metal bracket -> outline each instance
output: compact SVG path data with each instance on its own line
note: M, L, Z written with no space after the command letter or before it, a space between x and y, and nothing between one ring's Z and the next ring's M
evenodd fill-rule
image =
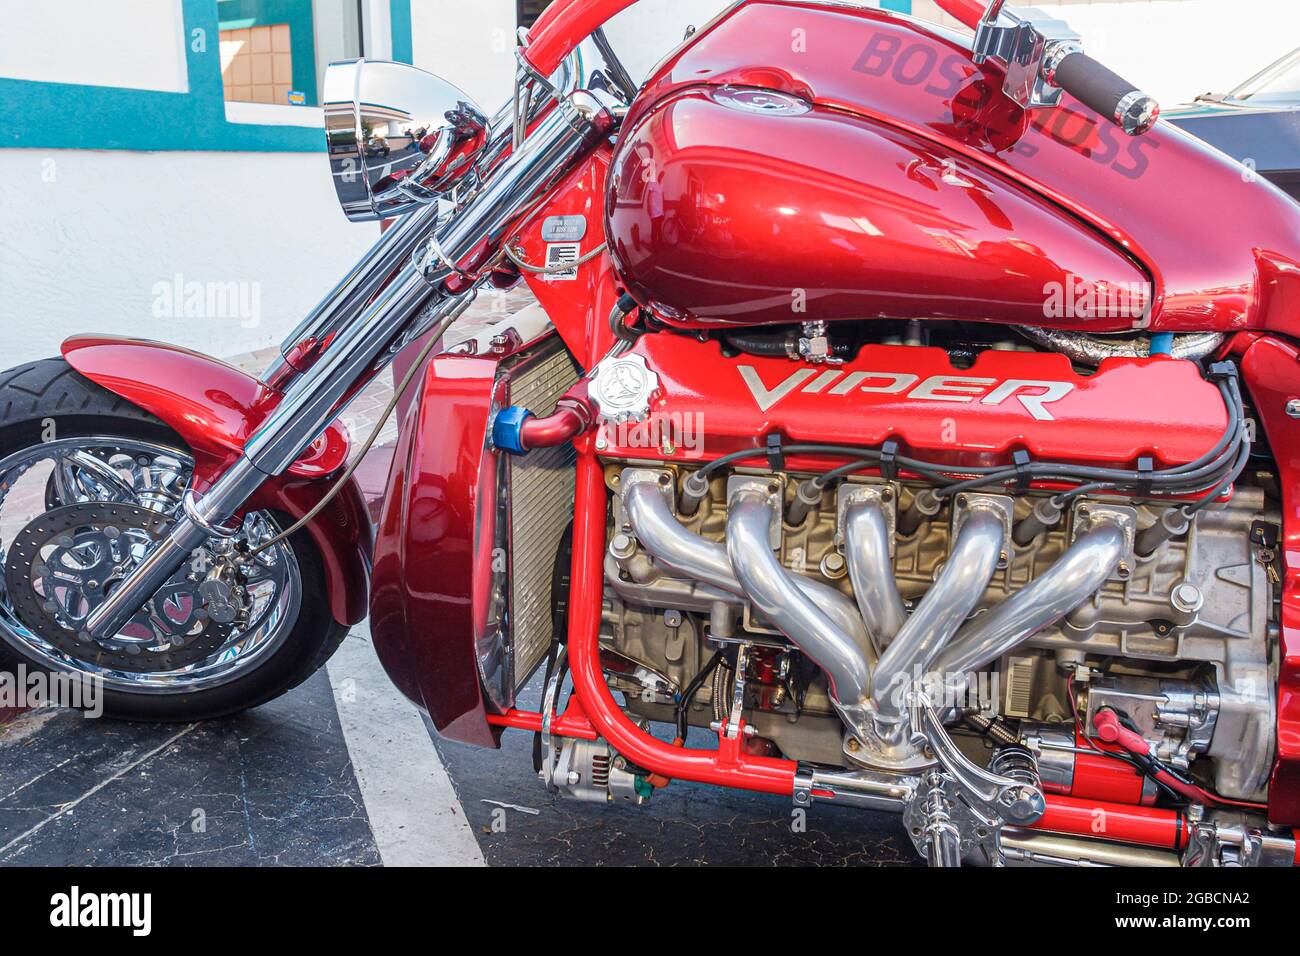
M946 773L960 787L966 803L988 818L989 824L1000 826L1002 822L1017 825L1029 825L1041 818L1047 807L1041 789L1024 782L991 772L972 763L957 747L928 699L918 693L912 697L913 725L919 729L912 739L917 745L928 744Z
M556 663L545 689L542 705L541 743L543 755L543 766L539 774L547 791L556 794L559 790L555 780L556 764L558 753L556 742L551 733L551 727L555 716L559 690L565 674L564 664L567 653L567 645L560 644L556 658Z
M670 509L676 515L676 487L671 471L647 468L630 467L622 470L618 478L618 494L615 499L615 526L617 530L630 530L623 505L623 494L626 489L642 483L655 485L667 500Z
M1033 8L1011 9L1005 7L1005 0L992 0L976 30L972 50L972 59L978 65L995 58L1005 65L1004 94L1025 109L1046 108L1058 105L1063 90L1054 83L1055 67L1067 54L1082 51L1079 35L1064 22Z
M1111 580L1127 581L1131 577L1135 563L1134 551L1137 528L1137 511L1131 507L1093 501L1079 500L1073 507L1070 537L1071 544L1100 521L1109 521L1117 525L1124 535L1124 554L1112 573Z
M742 643L737 646L736 666L735 670L731 704L728 720L725 727L725 736L730 739L739 737L744 707L744 693L746 685L745 674L748 662L749 647Z

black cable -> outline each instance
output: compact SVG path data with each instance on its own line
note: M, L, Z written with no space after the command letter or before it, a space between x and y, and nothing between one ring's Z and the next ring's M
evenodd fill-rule
M687 734L687 722L689 706L695 695L724 658L726 650L719 648L705 665L688 684L680 696L676 707L675 718L678 738L684 741Z

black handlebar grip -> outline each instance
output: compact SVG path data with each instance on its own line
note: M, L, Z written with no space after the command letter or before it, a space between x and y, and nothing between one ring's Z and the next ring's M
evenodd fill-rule
M1159 104L1151 97L1097 61L1080 52L1071 52L1061 59L1053 71L1053 82L1102 115L1114 121L1128 134L1135 136L1147 132L1155 124L1160 112Z

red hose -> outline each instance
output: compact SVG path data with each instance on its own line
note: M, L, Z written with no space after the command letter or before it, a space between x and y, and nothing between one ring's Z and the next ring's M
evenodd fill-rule
M564 444L571 440L585 428L588 420L572 407L557 407L556 411L548 416L527 418L520 427L520 443L525 450L552 447Z

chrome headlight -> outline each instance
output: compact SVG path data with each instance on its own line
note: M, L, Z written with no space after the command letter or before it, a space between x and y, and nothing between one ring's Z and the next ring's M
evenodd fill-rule
M404 213L420 203L433 202L470 172L485 145L488 121L480 108L462 91L430 73L405 64L359 59L330 64L324 78L325 127L332 177L342 209L351 221L371 221Z

